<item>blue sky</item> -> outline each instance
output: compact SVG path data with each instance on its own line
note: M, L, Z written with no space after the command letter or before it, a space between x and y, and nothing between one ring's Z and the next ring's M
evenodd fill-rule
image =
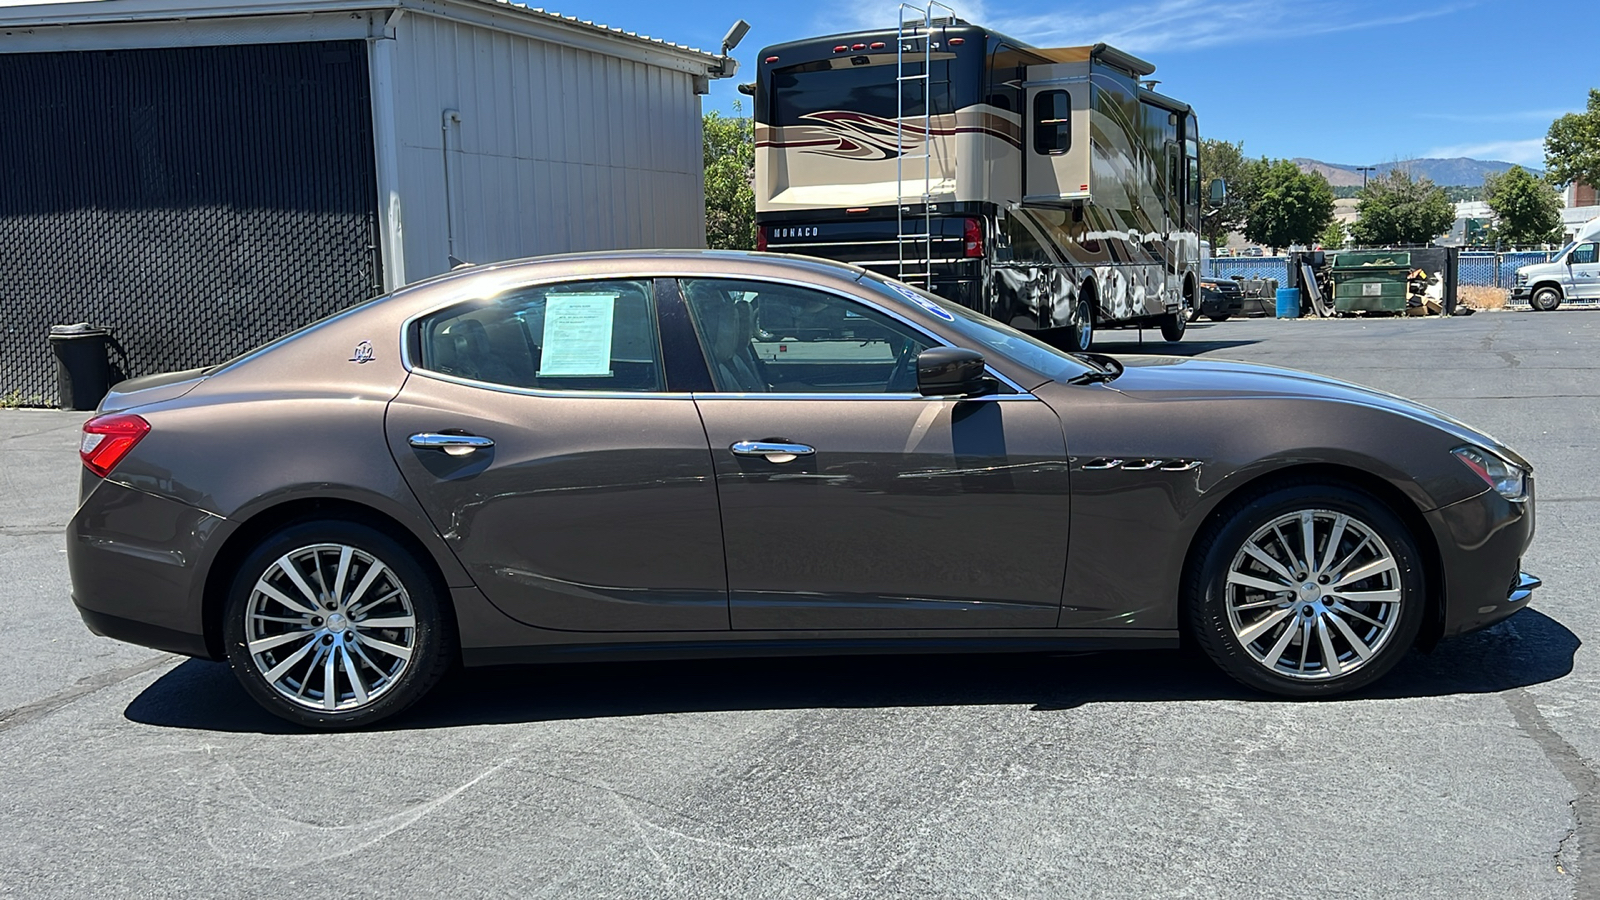
M1553 116L1583 109L1589 87L1600 87L1600 13L1592 3L1426 2L1355 0L1130 0L1114 3L1053 0L954 0L958 15L1040 46L1066 46L1105 41L1156 63L1161 90L1196 106L1203 136L1243 141L1250 156L1313 157L1334 163L1367 164L1423 156L1468 156L1542 166L1542 138ZM866 27L893 25L897 4L880 0L796 0L789 2L733 3L705 0L554 0L554 11L714 51L731 22L742 16L754 27L734 54L744 69L738 81L751 80L756 53L766 44ZM729 110L739 97L730 81L715 82L704 109Z

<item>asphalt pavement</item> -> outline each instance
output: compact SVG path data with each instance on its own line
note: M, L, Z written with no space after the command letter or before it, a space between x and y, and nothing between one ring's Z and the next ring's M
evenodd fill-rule
M224 665L183 659L90 636L71 607L61 531L75 504L79 413L0 410L0 895L24 897L252 896L870 897L1600 897L1600 663L1586 642L1600 637L1594 554L1600 545L1600 312L1566 310L1445 319L1197 322L1181 345L1164 345L1155 333L1103 332L1099 349L1114 353L1179 352L1309 369L1413 397L1501 436L1537 467L1539 531L1525 566L1546 580L1529 609L1491 629L1410 657L1384 681L1350 700L1287 703L1250 694L1186 652L692 662L473 670L454 675L417 708L377 729L353 734L302 734L255 708Z

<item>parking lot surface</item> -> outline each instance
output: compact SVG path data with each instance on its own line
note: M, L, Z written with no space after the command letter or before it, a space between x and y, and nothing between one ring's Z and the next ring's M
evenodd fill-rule
M187 660L90 636L71 606L61 530L75 505L79 413L0 410L0 896L293 896L315 889L343 896L799 897L1408 897L1587 898L1600 896L1600 665L1589 642L1600 638L1594 555L1600 544L1600 312L1576 310L1433 320L1234 321L1194 325L1182 345L1106 331L1099 349L1112 353L1175 352L1304 368L1416 398L1498 435L1536 465L1539 533L1524 565L1545 580L1530 609L1491 629L1412 656L1375 688L1336 702L1283 702L1251 694L1186 652L731 661L473 670L455 675L415 709L371 732L302 734L257 709L222 664Z

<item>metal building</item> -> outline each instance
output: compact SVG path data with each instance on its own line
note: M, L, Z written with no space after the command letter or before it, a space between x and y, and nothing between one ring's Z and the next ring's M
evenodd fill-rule
M87 320L115 328L119 367L128 375L214 363L361 299L449 269L451 257L477 262L564 251L705 245L700 100L711 79L734 74L732 59L497 0L86 0L58 3L0 0L0 157L0 394L54 400L54 376L45 337L49 324Z

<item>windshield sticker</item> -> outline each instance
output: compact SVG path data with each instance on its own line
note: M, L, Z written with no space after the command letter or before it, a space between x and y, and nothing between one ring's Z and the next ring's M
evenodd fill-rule
M613 320L616 294L562 294L549 297L546 304L541 361L537 377L566 376L606 376L611 374Z
M895 291L925 310L939 318L949 322L955 322L955 316L932 301L918 294L910 288L900 285L891 283L889 286Z

